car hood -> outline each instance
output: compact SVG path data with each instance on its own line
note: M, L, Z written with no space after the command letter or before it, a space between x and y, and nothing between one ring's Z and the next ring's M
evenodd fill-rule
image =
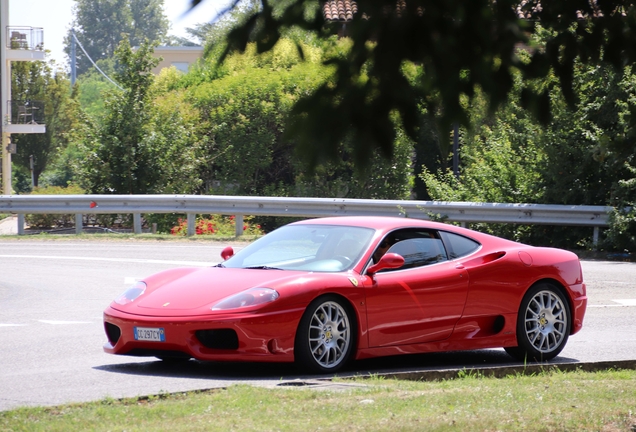
M193 268L173 269L156 274L143 280L147 286L145 292L131 303L123 305L113 302L110 307L120 311L140 315L164 316L195 315L202 313L211 313L210 307L225 298L253 287L267 287L275 289L291 284L298 285L300 277L308 272L250 269L242 269L211 267L209 268Z

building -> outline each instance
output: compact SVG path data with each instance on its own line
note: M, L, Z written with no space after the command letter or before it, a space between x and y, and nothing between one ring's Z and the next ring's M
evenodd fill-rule
M2 194L7 195L12 194L12 179L11 156L15 151L15 145L11 143L11 134L20 133L45 133L46 129L43 121L44 113L44 107L43 102L26 99L13 99L11 93L11 64L15 61L36 61L45 59L43 44L43 29L24 26L9 26L9 0L0 0L0 109L2 121L1 127L2 141L1 149L2 161Z
M190 66L195 63L199 59L203 57L204 47L200 46L159 46L154 49L154 56L163 58L157 66L153 70L153 74L158 74L163 69L173 66L177 69L183 72L187 72Z

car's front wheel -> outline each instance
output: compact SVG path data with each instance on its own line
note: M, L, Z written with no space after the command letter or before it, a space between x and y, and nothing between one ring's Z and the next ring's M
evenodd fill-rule
M517 337L518 347L504 348L508 353L519 360L544 361L554 358L562 351L569 337L571 317L569 304L563 292L552 284L546 283L541 283L531 287L522 300L519 311L517 325Z
M295 359L298 366L311 372L326 373L332 373L338 371L347 363L354 349L356 333L356 322L349 306L341 299L335 296L323 296L313 301L307 308L300 321L295 340Z

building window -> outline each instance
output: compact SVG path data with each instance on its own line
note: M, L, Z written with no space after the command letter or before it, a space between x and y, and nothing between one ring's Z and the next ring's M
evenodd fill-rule
M176 67L177 70L184 72L184 73L188 71L189 67L189 63L187 62L172 62L171 65L175 67Z

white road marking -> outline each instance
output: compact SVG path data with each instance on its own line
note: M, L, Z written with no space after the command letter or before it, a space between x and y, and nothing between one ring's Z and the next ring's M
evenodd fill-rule
M64 325L85 324L93 324L93 321L74 321L52 320L37 320L38 322L46 324L55 325ZM0 327L11 327L28 326L28 324L22 324L4 323L0 323ZM98 320L102 320L101 316Z
M601 281L608 284L609 285L630 285L634 284L634 282L616 281L608 281L604 279L602 280L597 280L591 281L594 283L601 282ZM584 283L588 284L591 282L590 281L586 279Z
M636 299L613 299L611 300L625 306L636 306Z
M37 321L43 323L47 324L58 325L79 324L92 324L92 322L80 321L68 321L48 320L39 320Z
M119 262L139 263L160 264L205 267L211 266L217 264L216 262L184 261L161 260L147 259L121 258L82 257L74 256L57 256L35 255L0 255L0 258L13 258L36 259L72 260L85 261L96 261Z
M602 308L619 307L627 307L629 306L618 304L611 304L607 305L588 305L587 308Z
M597 308L618 307L625 307L636 306L636 299L612 299L611 301L618 303L618 304L593 305L589 305L586 307L591 308Z

